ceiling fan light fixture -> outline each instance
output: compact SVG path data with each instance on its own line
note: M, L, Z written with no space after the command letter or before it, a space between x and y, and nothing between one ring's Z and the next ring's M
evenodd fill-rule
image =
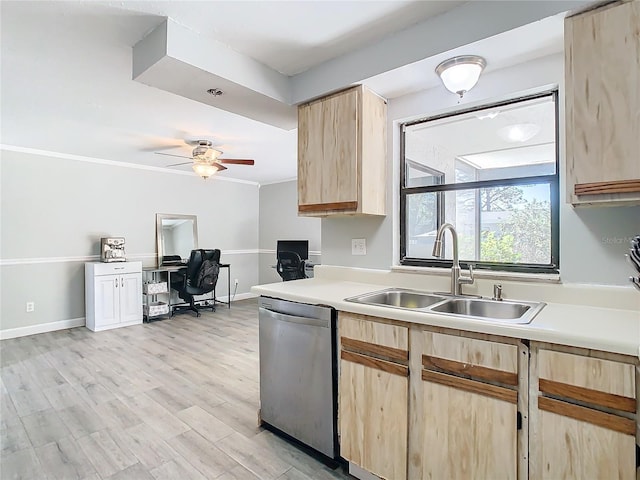
M475 86L479 79L480 75L486 66L486 60L480 56L474 55L455 56L442 62L436 67L435 71L440 77L445 87L450 91L457 94L461 97Z
M192 153L193 159L196 161L210 163L215 162L222 153L222 152L211 147L210 141L206 143L201 143L195 147Z
M216 173L217 173L218 169L215 165L204 163L197 162L192 165L194 172L205 180Z

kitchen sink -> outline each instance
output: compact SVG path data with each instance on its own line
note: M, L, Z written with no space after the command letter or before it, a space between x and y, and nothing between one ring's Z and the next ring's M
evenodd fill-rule
M444 315L478 320L517 324L529 324L538 312L546 305L542 302L506 301L500 301L481 298L471 298L431 293L399 288L392 288L384 290L372 292L344 299L351 302L394 308L416 310Z
M409 309L421 309L443 301L446 297L438 295L405 289L397 288L392 288L384 290L373 292L345 299L347 301L359 303Z
M484 299L455 298L435 306L431 310L438 313L443 313L494 320L527 320L512 323L529 323L537 311L533 312L537 307L538 311L544 304L525 302L497 301Z

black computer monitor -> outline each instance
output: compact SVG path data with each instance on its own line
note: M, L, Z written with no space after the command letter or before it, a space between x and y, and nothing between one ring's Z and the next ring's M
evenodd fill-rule
M309 242L308 240L277 240L277 253L284 251L288 251L293 252L298 254L302 260L308 260Z

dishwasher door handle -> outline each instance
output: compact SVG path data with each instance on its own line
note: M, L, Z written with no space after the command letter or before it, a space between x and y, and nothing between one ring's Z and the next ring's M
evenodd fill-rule
M285 313L273 311L260 306L259 311L260 319L267 318L279 321L307 325L316 327L329 328L330 326L330 321L323 319L321 319L306 317L291 315Z

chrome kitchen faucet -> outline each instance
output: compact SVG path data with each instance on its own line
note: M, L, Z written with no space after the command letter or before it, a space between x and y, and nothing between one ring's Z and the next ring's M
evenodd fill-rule
M451 271L451 293L454 295L462 295L462 284L473 284L474 280L473 273L473 266L469 264L469 275L468 277L461 275L461 271L459 263L458 250L458 238L457 233L453 225L449 223L444 223L438 229L433 249L432 255L435 257L442 258L442 239L445 230L449 230L451 232L453 245L453 263Z

